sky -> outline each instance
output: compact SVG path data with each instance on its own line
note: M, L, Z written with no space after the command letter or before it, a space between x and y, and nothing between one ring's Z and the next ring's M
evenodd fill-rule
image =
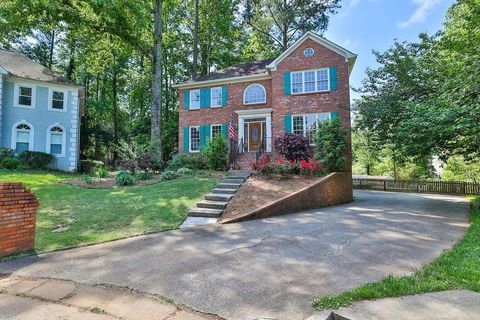
M359 55L351 74L350 85L354 88L360 86L367 67L376 67L376 62L371 50L384 51L391 47L395 39L402 41L416 41L419 33L424 32L432 34L442 29L445 16L448 9L456 0L342 0L342 7L337 14L331 17L328 29L324 35L328 39ZM352 91L352 99L358 98L358 94Z

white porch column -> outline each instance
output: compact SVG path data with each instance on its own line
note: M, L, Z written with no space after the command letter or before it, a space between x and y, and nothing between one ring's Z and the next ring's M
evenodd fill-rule
M243 118L239 116L238 119L238 143L240 143L244 137L244 118Z
M270 114L266 116L266 151L268 152L272 152L272 137L271 118L271 114Z

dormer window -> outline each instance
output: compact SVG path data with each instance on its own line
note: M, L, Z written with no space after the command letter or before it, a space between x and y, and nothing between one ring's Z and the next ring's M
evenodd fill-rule
M244 103L245 105L252 104L261 104L266 103L266 92L264 87L260 84L251 84L245 89L244 94Z

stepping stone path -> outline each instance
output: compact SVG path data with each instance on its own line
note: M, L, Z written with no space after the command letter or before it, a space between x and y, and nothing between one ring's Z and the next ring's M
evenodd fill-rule
M205 196L205 199L197 203L196 207L192 208L188 213L188 217L217 218L221 215L236 192L251 174L249 173L234 173L226 176L210 193Z

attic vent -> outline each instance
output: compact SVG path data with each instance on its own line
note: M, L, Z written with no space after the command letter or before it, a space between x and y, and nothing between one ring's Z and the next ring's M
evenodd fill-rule
M304 51L304 56L306 57L310 57L314 55L314 49L310 47L308 49L307 47Z

